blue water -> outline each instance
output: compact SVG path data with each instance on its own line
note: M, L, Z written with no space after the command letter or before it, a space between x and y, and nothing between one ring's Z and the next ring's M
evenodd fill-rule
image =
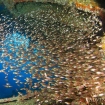
M13 96L17 96L19 94L17 94L19 90L24 86L22 85L21 84L19 88L16 83L14 82L16 81L13 81L14 76L12 72L9 72L9 69L7 69L7 72L9 76L8 77L8 84L9 82L12 87L10 88L6 88L5 85L6 83L5 78L5 74L4 73L0 73L0 80L1 78L0 85L0 98L5 98ZM29 75L22 74L24 75L24 78L21 78L23 79L18 78L16 79L21 79L19 80L23 81L25 77L28 77ZM2 64L0 64L0 69L2 69Z
M2 4L0 4L0 12L1 12L7 8Z
M15 71L17 72L15 69L11 71L9 65L7 67L5 71L7 74L1 72L0 75L0 80L1 78L0 85L0 98L4 98L13 96L17 96L18 95L18 91L21 91L24 95L25 93L25 91L19 90L24 87L24 83L26 78L29 77L30 79L32 75L30 74L26 74L25 71L23 71L21 70L23 66L27 65L25 64L21 66L20 69L19 75L23 76L21 77L16 77L16 79L17 79L21 82L23 82L23 84L18 83L14 83L16 82L12 79L15 78L16 75L12 73ZM25 37L18 33L13 33L11 36L10 34L10 38L6 38L8 39L3 42L6 43L5 47L7 48L8 52L12 53L11 52L9 44L13 44L15 49L16 46L17 47L16 52L18 52L19 45L20 46L24 44L25 44L24 46L25 50L27 48L29 44L29 40L27 39L25 39ZM14 64L14 60L9 60L9 58L7 57L5 57L5 61L8 62L10 62ZM5 67L5 63L4 63L0 63L0 70L4 69L3 68L3 64L4 64L4 68ZM9 88L5 87L6 83L9 83L12 87ZM6 74L7 76L7 80L5 80ZM9 41L12 40L13 40L13 42ZM14 53L14 57L16 56ZM29 87L27 84L27 88ZM29 63L29 62L30 61L26 62Z
M18 61L22 59L25 59L23 58L22 58L17 54L20 54L21 50L19 49L21 46L25 46L21 48L25 49L23 50L26 51L30 46L30 40L32 39L25 37L27 36L24 30L24 27L22 27L22 28L17 25L19 29L19 30L13 27L18 23L13 20L9 20L13 22L8 22L7 23L9 16L6 21L5 18L6 17L2 17L1 15L0 19L1 17L3 21L5 21L7 22L5 22L7 25L10 24L12 25L9 25L9 31L7 26L5 30L7 32L2 32L5 33L6 38L3 42L4 44L3 48L5 48L8 52L8 54L12 54L14 59L10 59L9 56L5 57L1 57L3 52L4 53L6 52L4 51L5 52L1 51L0 54L0 62L1 60L0 66L0 70L4 69L3 67L6 67L5 70L5 73L0 72L0 98L6 98L14 96L17 96L19 91L20 92L23 94L26 94L26 91L22 90L21 89L25 87L26 88L31 89L29 90L34 90L33 88L29 88L31 87L27 84L25 85L26 80L27 78L31 78L32 82L32 83L36 83L41 80L37 80L35 77L33 80L32 75L28 70L31 68L30 67L25 70L23 70L23 66L24 67L28 64L38 65L37 64L37 63L40 58L44 58L42 56L38 56L38 58L36 62L32 62L29 60L26 61L24 65L23 63L18 69L19 73L22 77L17 76L17 75L13 73L18 71L16 69L18 68L12 70L10 69L10 65L6 65L7 62L11 63L11 65L15 67L16 65L17 67L19 63ZM35 48L34 48L32 53L35 54L39 51ZM7 88L6 86L5 88L6 83L9 83L11 87ZM5 7L0 7L0 12L2 12ZM16 83L16 81L12 79L17 78L15 79L19 80L19 83ZM8 15L9 15L11 19L12 15L8 12L7 16ZM16 53L13 52L12 48L16 50L15 51ZM41 88L35 88L35 90L39 90ZM43 70L43 68L39 68L39 70ZM19 58L17 61L16 58L18 58L18 55L19 57ZM37 42L33 43L37 45ZM42 49L45 46L41 46ZM50 68L48 69L50 69L54 68L52 67ZM42 62L45 64L45 61ZM5 12L4 15L6 16ZM0 47L2 47L1 44ZM56 67L58 67L57 64ZM22 83L22 84L20 83L21 81ZM28 74L27 72L28 71ZM53 79L53 76L52 77ZM46 83L47 85L47 82Z
M26 74L25 71L22 70L22 67L28 64L29 62L30 64L29 60L28 62L20 67L20 70L19 75L23 76L21 77L16 77L16 79L20 81L19 83L18 83L17 83L12 79L17 75L13 74L13 71L15 71L15 69L11 71L9 65L7 67L5 71L5 73L0 72L0 99L2 98L6 98L14 96L17 96L18 94L18 92L20 92L24 94L27 93L23 90L20 89L23 88L24 88L24 84L26 78L31 78L32 75L30 74ZM6 47L9 53L11 53L11 46L10 48L9 44L13 44L15 48L16 47L18 48L14 50L17 52L18 52L19 45L20 46L24 44L24 49L28 49L26 48L30 45L29 44L30 39L26 39L25 34L23 35L22 36L20 31L20 33L15 31L12 31L15 29L11 29L9 34L7 35L6 33L6 36L9 36L5 41L4 43L6 43L5 47ZM11 16L10 12L9 12L3 4L1 4L0 7L0 14L9 15ZM10 60L8 59L10 58L6 57L2 59L2 57L0 57L1 62L3 60L7 62L11 62L14 63L14 60ZM0 69L1 71L3 69L3 65L5 68L5 63L0 63ZM6 83L8 83L13 87L7 88L5 87ZM35 79L33 79L33 82L37 82L37 80ZM25 85L26 88L29 88L29 85ZM1 56L3 52L0 52L0 56ZM34 53L38 52L35 49ZM14 54L14 59L16 55L17 54ZM12 24L13 26L14 28L14 23ZM21 84L20 83L20 82L24 82ZM9 41L11 40L14 42ZM8 24L10 24L9 22ZM7 29L6 31L8 31ZM7 76L7 80L6 78Z

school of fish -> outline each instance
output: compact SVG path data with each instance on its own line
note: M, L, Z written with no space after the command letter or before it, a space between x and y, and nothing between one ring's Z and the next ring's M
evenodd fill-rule
M46 10L41 10L33 11L29 13L21 15L15 18L8 15L6 16L1 13L0 20L0 61L3 65L3 69L0 70L0 73L5 73L5 78L6 84L3 86L6 88L11 88L12 86L8 80L9 72L11 72L15 75L13 79L17 85L17 86L24 85L24 87L20 89L26 91L28 98L32 92L34 95L35 105L50 105L53 101L57 103L65 103L65 105L71 105L75 101L88 103L90 98L101 97L105 97L105 61L103 58L100 48L95 45L99 43L103 32L101 19L98 17L96 13L91 13L85 12L76 8L73 3L72 6L68 7L57 5L55 9L50 8ZM30 76L25 78L23 83L19 78L23 78L24 74L26 75L30 74ZM22 93L18 92L19 96L24 99ZM52 8L52 4L51 5Z

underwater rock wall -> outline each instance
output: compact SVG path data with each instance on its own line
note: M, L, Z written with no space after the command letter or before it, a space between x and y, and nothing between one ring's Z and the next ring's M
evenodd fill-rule
M71 5L72 1L73 2L77 3L75 2L81 3L87 5L97 6L98 4L93 0L85 0L87 1L81 0L2 0L2 1L9 10L11 11L13 8L17 3L28 2L38 2L47 3L47 2L60 4L63 5Z

